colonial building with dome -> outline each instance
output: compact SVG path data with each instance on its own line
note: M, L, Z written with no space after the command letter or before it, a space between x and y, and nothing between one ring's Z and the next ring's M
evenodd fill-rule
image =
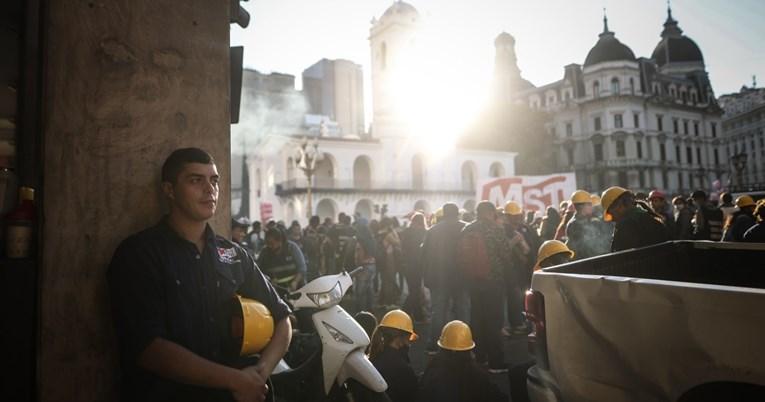
M516 102L525 102L532 108L546 112L549 118L547 126L554 143L556 167L558 171L575 171L578 186L597 192L615 184L641 191L658 188L675 194L697 189L710 189L713 182L728 174L728 151L721 143L722 125L722 110L715 99L699 46L682 31L669 10L659 40L650 58L639 57L609 29L607 17L603 21L603 30L595 44L585 57L583 65L571 64L564 67L564 75L561 80L539 87L515 92L513 97Z
M429 213L450 201L470 211L476 206L477 185L484 179L514 175L516 153L499 150L492 146L476 147L459 146L434 156L428 144L416 141L417 137L435 138L432 134L413 130L399 112L397 102L403 94L395 93L404 86L399 80L406 80L407 67L417 64L423 56L411 51L411 46L415 43L421 16L413 6L403 1L395 1L380 17L372 20L369 38L371 65L373 112L370 132L330 130L326 123L320 129L310 130L306 126L272 131L262 136L262 121L251 122L246 116L263 105L250 95L258 91L251 91L246 78L242 102L243 122L232 127L232 134L258 141L248 140L245 155L246 173L239 175L249 185L243 185L243 195L232 201L233 209L256 220L260 219L295 220L306 223L308 214L336 218L339 212L377 218L384 207L389 216L404 217L416 209ZM306 167L305 153L318 156L310 183L301 169ZM306 143L305 152L298 151Z

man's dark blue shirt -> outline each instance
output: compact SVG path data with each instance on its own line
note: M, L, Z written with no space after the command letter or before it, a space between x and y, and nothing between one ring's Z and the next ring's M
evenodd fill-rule
M115 324L120 343L122 370L121 394L124 400L134 401L173 400L232 400L230 393L224 390L213 390L172 382L141 369L137 364L138 357L154 339L161 338L178 344L206 359L232 367L237 365L238 355L230 335L231 301L237 295L260 301L268 308L276 322L285 318L290 311L257 267L251 257L239 246L215 234L210 227L206 227L204 251L200 253L194 243L180 237L163 218L159 224L132 236L121 243L115 252L108 270L108 279Z

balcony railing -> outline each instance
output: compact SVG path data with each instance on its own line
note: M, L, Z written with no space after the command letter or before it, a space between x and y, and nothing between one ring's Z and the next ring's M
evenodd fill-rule
M313 192L330 191L366 191L381 192L379 191L414 192L420 191L427 192L450 192L473 193L477 190L472 183L435 183L427 182L420 185L416 186L410 181L385 181L363 180L338 179L323 177L315 177L311 187ZM299 178L288 180L277 184L277 194L288 192L302 192L308 188L308 182L306 178Z

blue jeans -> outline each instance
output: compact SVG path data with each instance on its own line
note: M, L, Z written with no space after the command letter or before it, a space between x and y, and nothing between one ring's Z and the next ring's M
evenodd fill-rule
M354 283L353 285L356 304L358 311L371 311L374 299L373 280L376 274L376 264L365 264L363 270L357 273L353 279Z
M449 321L454 319L469 323L470 319L470 299L468 291L463 289L457 290L450 290L446 287L442 288L433 287L431 291L432 314L431 321L430 341L428 347L431 349L437 349L437 342L440 336L443 326Z

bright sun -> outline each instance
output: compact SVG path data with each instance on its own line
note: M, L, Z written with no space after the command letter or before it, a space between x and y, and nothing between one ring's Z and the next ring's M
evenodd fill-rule
M428 30L423 30L409 51L401 55L396 71L392 71L391 92L393 96L395 112L408 129L410 145L418 148L432 159L439 159L449 155L459 138L483 105L486 97L486 86L483 81L465 73L466 69L460 67L470 63L470 60L455 60L455 50L447 47L437 35L429 35Z

